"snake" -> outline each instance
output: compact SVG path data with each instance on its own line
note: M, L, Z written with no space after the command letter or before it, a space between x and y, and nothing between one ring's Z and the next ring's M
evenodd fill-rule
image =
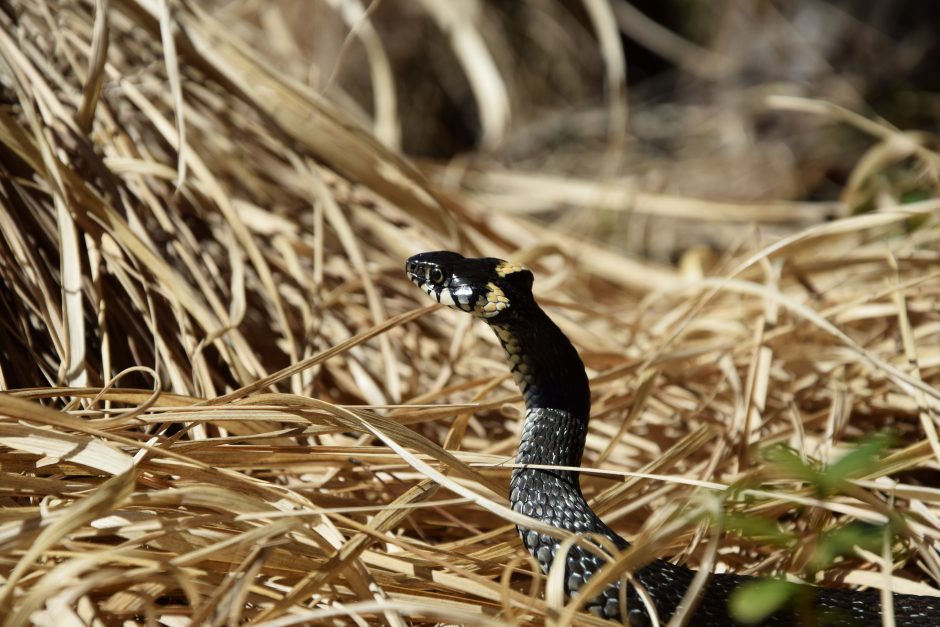
M619 552L631 546L598 517L582 493L579 472L571 469L581 467L591 405L590 386L582 360L573 344L537 303L533 295L533 273L522 265L494 258L469 258L452 251L434 251L414 255L405 262L406 276L436 302L472 315L491 326L503 348L511 373L525 400L525 413L517 455L509 486L509 499L512 510L550 526L596 539L597 550L590 550L576 543L560 556L561 542L556 537L517 524L522 543L546 574L556 559L565 559L564 592L570 598L578 595L579 589L611 559L602 545L609 544ZM630 579L620 578L583 603L585 608L597 616L636 626L667 623L679 609L697 571L657 558L634 571ZM883 625L880 590L856 590L799 585L811 594L796 596L809 602L793 602L764 619L761 625ZM735 588L759 578L734 573L711 574L686 612L687 624L712 627L736 625L727 604ZM893 593L892 598L895 621L898 626L940 625L940 597Z

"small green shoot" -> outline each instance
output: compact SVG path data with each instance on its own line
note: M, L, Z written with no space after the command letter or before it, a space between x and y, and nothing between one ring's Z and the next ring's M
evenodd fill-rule
M856 547L876 553L880 552L884 533L884 527L855 521L843 526L824 532L821 536L809 564L811 570L818 571L828 569L838 557L852 553Z
M819 498L826 498L845 491L847 481L871 473L892 443L893 437L886 435L875 435L860 442L857 447L827 467L804 459L794 449L783 446L772 447L763 451L764 458L769 466L788 479L800 481L812 487ZM793 607L808 601L806 595L814 593L814 588L777 579L759 579L741 584L732 594L729 601L729 611L733 619L743 624L758 624L788 606ZM880 551L885 528L856 521L819 533L816 546L807 566L808 574L829 568L838 557L852 553L856 547L875 552ZM768 543L784 546L793 546L801 540L796 535L782 530L776 522L757 517L728 512L721 517L722 528Z
M814 463L805 461L793 449L783 446L767 448L763 453L765 461L788 477L805 482L813 486L818 497L824 498L839 492L845 481L855 477L863 476L871 471L874 466L892 444L893 438L889 435L879 434L863 440L856 448L828 467L821 470Z
M747 625L759 624L776 612L789 605L795 596L805 586L777 579L757 579L742 584L733 591L729 600L729 611L731 616L735 621Z

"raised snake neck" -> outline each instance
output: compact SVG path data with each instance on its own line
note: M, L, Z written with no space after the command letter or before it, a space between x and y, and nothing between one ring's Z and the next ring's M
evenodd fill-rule
M491 324L505 350L511 371L525 398L526 412L517 459L519 465L580 467L590 410L590 390L583 363L569 339L536 303L531 292L532 277L528 270L494 258L472 259L442 251L416 255L406 262L407 276L429 295L454 308L470 313ZM603 536L620 550L630 546L595 514L583 496L577 471L519 467L513 470L510 486L511 508L544 523L570 531ZM882 625L880 593L875 590L857 591L806 586L799 606L773 613L762 625ZM632 573L633 580L644 590L661 625L667 623L679 607L696 572L663 560L656 560ZM740 575L712 574L695 600L688 624L698 627L734 625L728 609L728 598L738 585L755 578ZM637 625L652 625L649 609L633 585L627 585L625 608L621 607L620 581L607 586L600 595L586 601L584 606L596 615ZM940 599L935 597L893 594L893 603L897 626L940 626ZM580 587L608 561L575 543L566 554L565 594L576 595ZM519 526L521 540L546 573L551 566L561 545L556 538Z

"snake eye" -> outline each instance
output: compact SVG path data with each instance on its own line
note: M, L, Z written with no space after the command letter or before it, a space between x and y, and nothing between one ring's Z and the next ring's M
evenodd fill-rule
M430 270L429 275L429 280L434 284L439 284L443 282L444 278L443 272L438 268L435 267Z

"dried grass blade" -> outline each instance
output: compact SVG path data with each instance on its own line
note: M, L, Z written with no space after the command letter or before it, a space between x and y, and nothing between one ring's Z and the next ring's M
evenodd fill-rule
M367 299L374 324L380 324L386 317L382 301L368 270L361 247L351 226L324 183L321 174L314 163L308 161L307 166L309 170L315 195L322 204L325 218L335 231L353 266L360 276ZM383 359L386 387L390 398L382 401L396 403L401 400L399 384L398 363L386 334L380 334L378 340Z
M372 136L359 128L328 103L297 83L286 78L275 68L265 63L208 13L193 4L193 19L186 20L184 27L194 50L189 50L197 62L210 68L211 73L230 81L257 109L277 122L280 129L309 148L317 158L323 160L351 179L368 187L398 206L406 207L436 232L449 234L452 240L457 240L458 225L426 186L422 175L406 161L388 150ZM146 12L154 16L150 0L140 0L136 4Z
M38 115L49 116L53 113L39 101L40 113L35 112L22 72L35 76L35 71L25 66L18 68L11 65L16 58L25 63L24 59L9 48L11 43L5 32L0 32L0 45L3 49L2 57L12 79L24 113L29 121L43 163L52 183L52 193L59 239L59 256L61 279L61 303L60 322L56 325L64 336L58 341L64 350L59 369L59 378L73 385L85 385L87 375L85 368L85 330L82 306L82 266L78 248L78 237L69 207L69 200L60 164L54 152L46 126L53 126L53 120L47 119L40 121Z
M30 615L37 608L28 606L20 606L15 614L11 614L13 597L18 582L34 565L35 561L49 548L61 541L64 536L119 506L130 494L135 484L136 473L133 469L113 477L93 491L91 495L57 513L56 520L42 531L20 559L0 589L0 613L9 616L5 624L14 627L28 624Z
M415 319L441 306L437 304L431 304L419 309L410 311L388 319L382 323L363 332L314 356L287 367L260 380L225 395L206 401L206 404L215 405L227 403L256 392L346 351L390 329Z
M160 0L160 31L168 80L174 104L177 135L176 139L177 153L177 178L176 185L177 191L182 188L185 183L188 146L186 140L186 122L182 88L179 69L179 65L173 33L175 26L170 7L170 0Z
M60 189L60 193L56 194L54 198L60 242L60 266L62 285L63 320L67 335L68 350L64 362L64 380L71 386L85 386L87 381L87 372L85 368L85 328L82 291L83 272L77 233L74 222L65 201L64 189ZM54 165L49 171L58 169ZM61 181L56 175L56 180Z
M126 454L97 439L89 439L24 425L0 423L0 443L13 449L79 464L113 475L120 474L127 471L133 466L132 459Z
M0 416L7 415L28 422L33 422L58 428L64 431L72 431L98 437L106 441L114 441L133 448L146 450L158 456L171 458L184 463L199 467L206 467L206 465L186 456L158 447L116 434L100 430L89 426L83 421L72 417L65 413L46 408L39 404L0 391Z
M266 259L259 249L258 245L234 208L228 195L197 152L191 150L188 154L188 160L197 179L205 186L245 251L259 275L274 308L278 315L281 330L287 343L289 355L294 362L297 358L295 343L280 294ZM141 109L147 113L151 120L160 130L168 142L175 145L176 139L169 124L142 94L131 86L125 87L129 96ZM232 328L230 320L219 329L206 329L214 342ZM176 144L178 150L182 147Z
M424 6L450 40L452 50L459 60L471 86L481 117L482 134L481 143L487 147L494 147L504 138L510 115L510 102L505 84L480 32L476 13L479 7L472 3L455 3L444 0L421 0Z
M95 18L88 74L85 79L82 92L82 104L76 116L76 124L86 134L91 131L97 105L105 77L104 69L107 59L109 36L108 9L109 10L108 0L95 0Z
M329 584L344 572L376 539L365 533L359 533L349 539L340 549L330 556L319 571L311 573L295 585L283 598L266 610L258 617L258 621L268 621L287 612L294 603ZM410 509L398 506L411 505L427 501L437 492L438 486L429 480L425 480L408 490L370 521L369 526L377 534L384 534L395 527L411 513Z
M322 92L325 97L334 83L346 50L354 37L359 37L368 57L374 106L374 116L373 131L376 137L392 150L399 151L401 147L401 133L392 67L381 38L371 23L371 15L381 6L382 0L371 0L367 9L363 10L360 1L334 0L327 0L340 13L350 29L337 56L337 60Z
M627 79L626 56L611 4L605 0L581 0L595 30L604 62L606 81L608 136L608 143L605 157L603 161L604 177L610 176L619 172L627 137L628 110L627 105Z
M897 308L898 324L901 334L903 349L908 362L911 376L921 381L923 380L920 369L916 342L908 314L907 300L899 284L899 288L893 292L894 301ZM927 401L923 390L919 390L914 394L919 410L919 416L921 423L934 454L936 460L940 461L940 438L937 431L938 413ZM895 275L896 285L901 283L897 261L893 255L887 254L887 260Z

